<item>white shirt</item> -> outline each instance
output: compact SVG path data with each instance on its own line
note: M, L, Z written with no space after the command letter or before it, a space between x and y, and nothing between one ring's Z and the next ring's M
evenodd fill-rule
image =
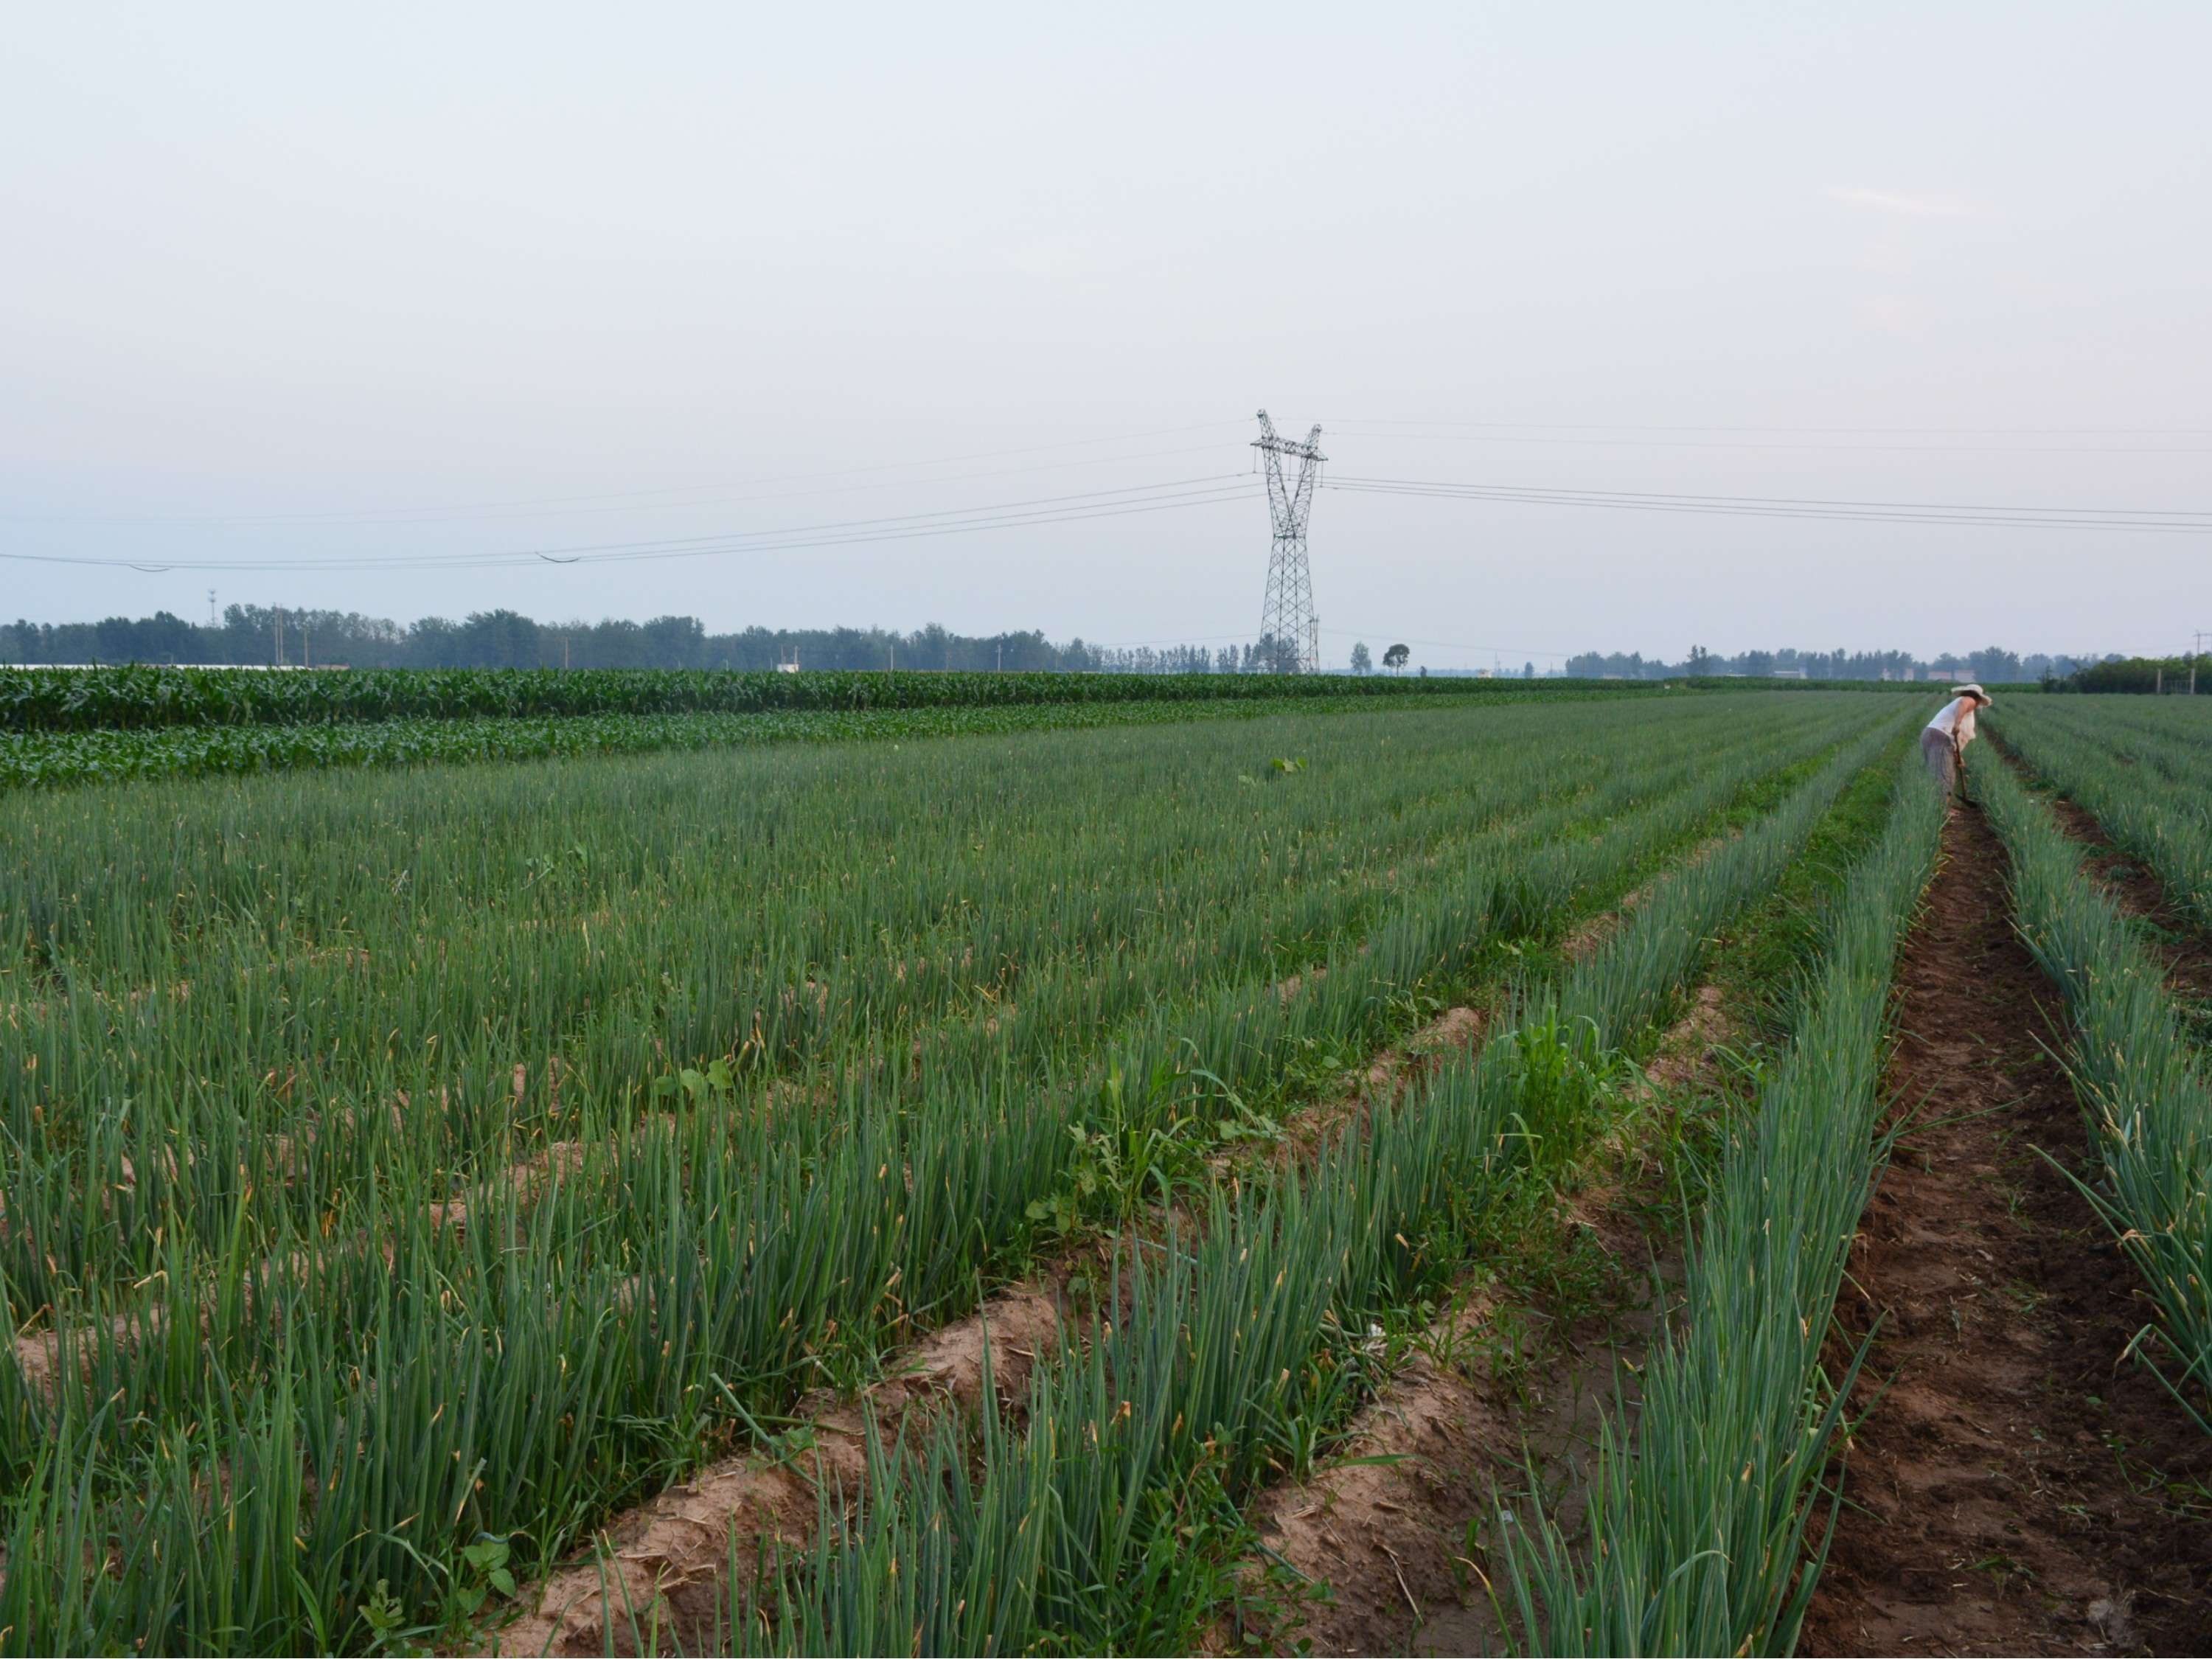
M1946 704L1928 724L1927 729L1937 731L1952 737L1962 746L1975 739L1974 720L1978 702L1973 699L1960 696Z

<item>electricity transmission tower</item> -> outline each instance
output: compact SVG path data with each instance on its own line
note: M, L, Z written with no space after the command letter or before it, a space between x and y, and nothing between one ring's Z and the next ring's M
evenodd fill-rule
M1253 445L1264 457L1273 532L1262 615L1261 648L1268 670L1279 672L1315 672L1319 669L1318 621L1313 601L1305 532L1318 465L1326 459L1317 448L1322 428L1316 422L1303 443L1279 435L1264 409L1257 413L1262 435ZM1283 464L1285 456L1297 458L1296 484L1286 484Z

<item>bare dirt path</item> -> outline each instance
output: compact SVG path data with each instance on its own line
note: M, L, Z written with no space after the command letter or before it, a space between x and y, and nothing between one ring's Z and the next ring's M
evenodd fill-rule
M2154 1378L2120 1357L2152 1312L2103 1223L2040 1151L2079 1171L2090 1158L2071 1088L2048 1051L2062 1048L2058 999L2014 933L2002 851L1977 809L1960 806L1945 832L1946 860L1899 964L1903 1035L1890 1083L1930 1127L1908 1136L1883 1180L1854 1249L1838 1320L1856 1335L1886 1314L1853 1405L1869 1414L1853 1437L1834 1548L1800 1644L1812 1654L2212 1652L2212 1444Z

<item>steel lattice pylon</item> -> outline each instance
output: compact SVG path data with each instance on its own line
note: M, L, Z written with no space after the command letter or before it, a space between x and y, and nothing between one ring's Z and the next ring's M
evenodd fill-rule
M1273 532L1263 608L1261 647L1264 665L1273 672L1319 672L1318 620L1313 600L1305 532L1318 465L1325 459L1317 447L1322 428L1316 422L1303 443L1279 436L1266 410L1257 413L1262 435L1254 445L1264 457ZM1299 463L1295 484L1285 484L1283 457L1296 457Z

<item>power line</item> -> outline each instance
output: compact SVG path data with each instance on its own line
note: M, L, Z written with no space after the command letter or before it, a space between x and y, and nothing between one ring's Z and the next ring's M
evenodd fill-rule
M1589 423L1585 422L1441 422L1372 419L1333 421L1331 429L1346 430L1359 427L1412 427L1442 431L1497 431L1771 434L1791 435L2087 436L2212 436L2212 428L2115 427L2112 428L1919 427L1748 425L1705 425L1679 423Z
M953 509L757 532L727 532L716 536L581 545L496 556L506 562L524 562L532 558L562 562L605 562L636 558L684 557L723 552L792 550L982 529L1018 527L1033 523L1058 522L1249 496L1251 486L1247 474L1218 474L1161 483L1030 500L984 507Z
M1629 511L1822 520L2201 535L2212 532L2212 513L2191 510L2041 507L1676 494L1369 477L1319 478L1318 424L1303 446L1262 428L1276 534L1263 629L1282 632L1307 662L1317 660L1310 574L1304 556L1304 528L1316 484L1348 492ZM472 569L539 563L588 564L793 551L1040 526L1198 507L1246 497L1253 489L1247 475L1224 473L916 514L894 514L684 538L507 549L484 553L173 559L154 565L144 556L109 557L0 550L0 560L82 568L216 571ZM954 462L1062 451L1218 428L1207 423L1138 434L795 477L783 482L851 477ZM1884 428L1544 427L1485 423L1397 422L1439 431L1686 432L1881 432ZM2014 433L2196 434L2197 428L2014 428ZM1144 459L1120 455L971 474L981 477ZM544 502L639 501L669 491L564 497ZM1288 453L1302 463L1294 488L1281 477L1280 459ZM1152 453L1167 456L1215 447L1203 445ZM1896 432L1964 432L1967 428L1897 428ZM915 478L897 484L943 483L951 478Z
M1249 474L1235 473L975 507L696 538L575 545L458 556L419 555L256 560L174 560L169 568L209 570L463 569L550 563L565 565L640 562L807 550L1030 526L1168 510L1249 498L1254 490ZM130 559L0 551L0 559L78 567L120 568L133 564Z
M580 511L630 511L658 505L674 507L714 505L717 493L753 490L769 484L807 483L1088 447L1229 428L1241 422L1215 422L1191 426L926 459L718 483L420 507L277 514L140 515L0 514L0 523L229 527L404 521L567 508L582 503L614 503L605 507L576 507ZM841 486L844 489L897 488L1195 453L1226 446L1216 443L1129 455L1116 455L945 477L895 480L876 484ZM834 489L780 492L775 495L722 495L724 500L751 500L840 492ZM702 501L649 500L677 496L708 497Z
M1475 443L1498 445L1651 449L1720 449L1756 453L1885 453L1889 454L2056 454L2092 456L2200 455L2212 453L2212 445L1900 444L1818 442L1769 439L1765 441L1742 437L1568 436L1528 429L1503 429L1492 432L1405 432L1344 423L1332 428L1340 437L1379 438L1400 441Z
M2094 529L2144 532L2212 534L2212 513L2168 509L2043 507L1668 494L1657 492L1611 491L1400 479L1335 477L1323 487L1353 492L1635 511L1832 520L2050 529Z

